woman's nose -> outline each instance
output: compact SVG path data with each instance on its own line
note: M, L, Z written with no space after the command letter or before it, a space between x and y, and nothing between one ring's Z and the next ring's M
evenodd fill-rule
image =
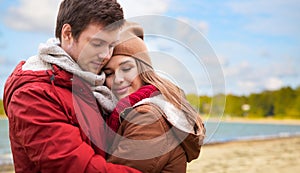
M123 82L124 80L124 78L122 74L118 72L115 73L114 83L119 84Z

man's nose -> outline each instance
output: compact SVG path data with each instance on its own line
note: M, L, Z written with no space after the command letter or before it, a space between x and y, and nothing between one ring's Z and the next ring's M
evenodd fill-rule
M98 58L100 59L107 60L107 61L111 58L113 51L114 50L110 47L108 46L104 48L101 50L102 51L98 53Z

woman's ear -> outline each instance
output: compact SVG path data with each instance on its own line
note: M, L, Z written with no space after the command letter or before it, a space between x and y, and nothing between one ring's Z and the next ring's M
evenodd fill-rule
M72 32L71 28L72 29L70 24L64 24L62 28L61 42L63 42L60 44L64 45L68 45L72 44L73 40Z

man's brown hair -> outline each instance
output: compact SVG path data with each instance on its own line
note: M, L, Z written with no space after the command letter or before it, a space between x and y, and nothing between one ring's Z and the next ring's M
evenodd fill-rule
M115 0L65 0L61 2L57 18L56 29L55 34L57 38L61 39L61 31L64 24L70 24L72 29L72 34L76 41L78 39L82 31L91 23L102 24L104 27L109 26L112 30L122 26L124 17L123 11L119 3ZM109 25L113 24L113 26Z

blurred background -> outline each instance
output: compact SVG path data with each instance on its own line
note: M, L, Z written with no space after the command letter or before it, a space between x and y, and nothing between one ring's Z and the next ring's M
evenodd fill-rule
M300 130L300 73L300 3L296 0L227 0L223 1L213 0L191 0L187 1L175 0L119 0L127 19L135 19L140 16L149 15L167 16L182 23L201 36L205 43L209 45L216 58L215 62L222 75L211 79L207 72L206 66L207 60L189 65L182 62L189 62L200 57L191 54L191 50L183 47L169 40L145 38L149 50L167 53L173 57L182 57L172 63L173 67L167 75L181 86L187 94L188 99L200 112L204 117L208 130L207 144L243 140L252 140L283 137L299 136ZM0 95L2 99L5 81L18 62L36 54L39 44L54 36L55 22L59 4L62 0L0 0ZM12 161L9 145L8 134L8 124L6 118L2 118L0 126L0 165L9 165ZM217 80L222 81L220 90L212 90ZM159 58L154 60L154 64L165 64L169 62ZM203 164L191 169L192 173L202 169ZM184 77L184 68L191 77L181 82ZM5 117L2 105L0 100L0 116ZM161 32L166 33L173 29L162 27ZM212 111L215 103L221 108L216 112ZM177 34L182 35L183 30L178 29ZM223 168L224 172L231 172L227 169ZM9 171L10 167L1 169ZM205 162L206 154L201 161ZM254 172L260 172L255 169L250 169ZM197 44L198 40L194 40L193 44ZM300 144L297 140L294 144ZM211 172L223 172L217 170ZM171 67L169 65L161 68ZM184 36L189 36L187 32Z

